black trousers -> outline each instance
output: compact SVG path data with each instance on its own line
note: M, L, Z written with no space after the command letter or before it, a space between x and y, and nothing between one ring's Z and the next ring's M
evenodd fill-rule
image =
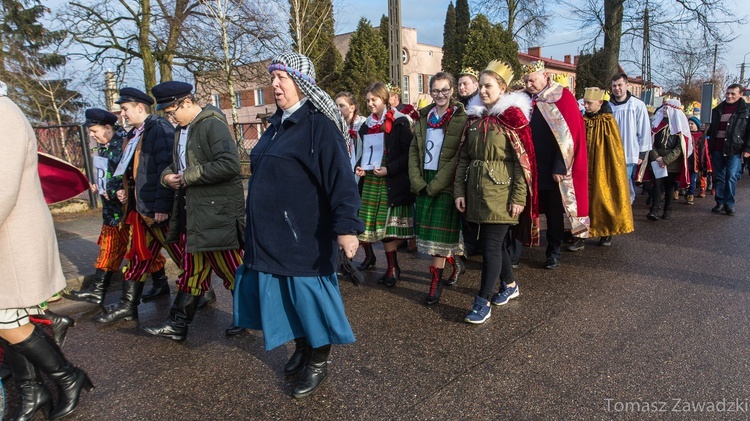
M561 254L561 246L564 236L564 224L565 212L560 191L558 188L550 190L538 190L539 198L540 213L545 213L547 225L546 234L547 245L545 257L559 259Z
M481 224L479 230L479 234L483 244L483 257L481 281L481 287L478 295L485 299L490 300L495 291L498 279L503 279L507 284L515 282L509 254L504 242L510 225L502 224Z
M677 173L668 173L666 177L654 180L653 199L652 198L651 212L656 213L658 212L661 201L662 194L664 194L664 211L672 211L672 204L676 181L679 174Z

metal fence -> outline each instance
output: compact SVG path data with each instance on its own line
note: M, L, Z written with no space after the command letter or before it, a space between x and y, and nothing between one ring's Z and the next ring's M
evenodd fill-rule
M79 124L73 124L69 125L39 125L33 127L37 138L38 150L64 160L83 171L90 181L93 179L91 160L91 150L87 133L84 127ZM97 196L88 189L88 196L89 206L93 208L97 207Z

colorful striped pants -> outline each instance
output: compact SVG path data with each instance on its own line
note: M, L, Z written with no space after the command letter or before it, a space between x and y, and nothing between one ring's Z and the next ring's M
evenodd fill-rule
M97 243L99 245L100 251L94 266L97 269L112 272L119 271L123 259L126 253L129 242L130 230L130 226L124 224L120 227L114 226L103 225ZM166 258L161 254L159 249L147 270L150 274L163 269Z
M180 235L179 242L172 244L166 244L167 227L160 227L146 226L146 244L152 256L156 256L160 248L164 247L181 272L176 283L179 290L191 295L198 296L202 295L211 288L211 274L213 270L222 279L224 287L229 290L233 290L236 270L242 263L242 249L192 253L186 253L186 237L184 233ZM146 277L146 271L152 259L141 260L136 253L128 264L128 268L123 277L127 280L144 282Z

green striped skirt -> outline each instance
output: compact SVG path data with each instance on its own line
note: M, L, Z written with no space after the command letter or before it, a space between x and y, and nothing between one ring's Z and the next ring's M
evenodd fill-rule
M461 223L458 210L456 208L452 195L445 193L441 193L434 197L419 195L416 200L416 228L417 244L419 252L435 256L446 256L463 255L463 242L461 238ZM424 179L428 184L435 176L438 171L430 170L424 170Z
M359 212L359 216L365 224L365 231L357 237L364 242L373 242L388 238L408 239L414 237L412 205L390 206L388 201L386 179L375 176L372 171L366 171L362 189L361 206Z

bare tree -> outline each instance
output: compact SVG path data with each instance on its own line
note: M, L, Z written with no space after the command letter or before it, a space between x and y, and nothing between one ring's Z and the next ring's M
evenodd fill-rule
M497 23L501 23L503 28L510 33L515 41L520 44L525 44L527 47L539 41L547 28L550 16L547 12L545 0L478 0L474 2L475 4L475 10L478 10L492 21Z

